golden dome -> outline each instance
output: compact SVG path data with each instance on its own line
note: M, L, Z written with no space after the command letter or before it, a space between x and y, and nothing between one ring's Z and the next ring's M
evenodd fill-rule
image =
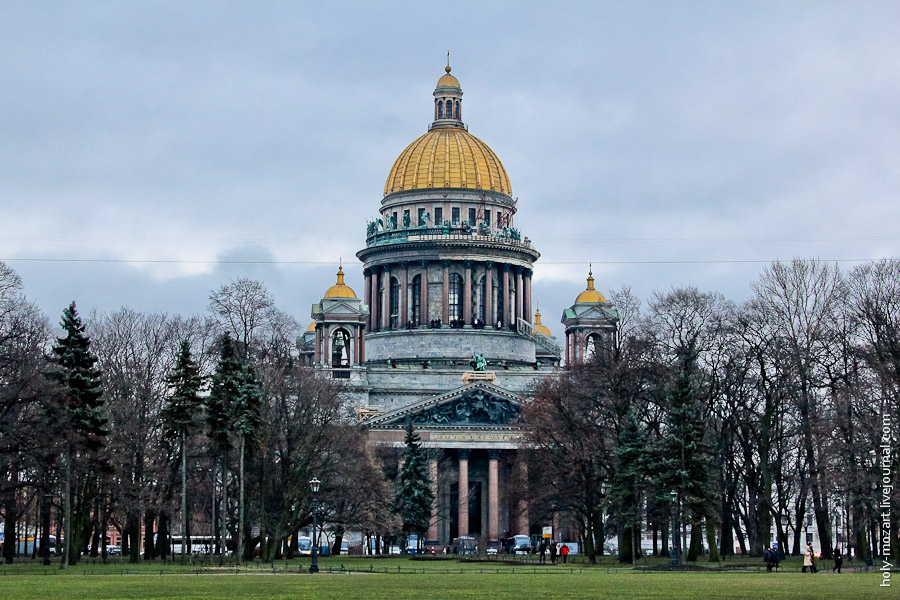
M581 292L577 297L574 304L585 303L606 303L607 301L605 297L598 291L594 289L594 279L592 276L592 271L589 271L589 276L587 279L587 289Z
M344 282L344 275L341 267L339 265L339 269L337 273L337 283L328 289L323 298L356 298L355 292L348 286Z
M310 323L306 330L306 332L311 332L315 331L316 326L316 322L314 321Z
M437 83L437 87L441 87L443 86L460 88L460 84L457 78L450 74L452 68L448 65L445 69L446 74L439 79Z
M538 331L545 336L552 337L552 333L547 326L542 324L541 320L541 316L539 308L535 311L535 321L533 325L533 328Z
M462 188L492 190L511 195L511 185L506 171L497 155L482 141L462 128L451 127L433 129L411 143L395 161L386 182L384 191L385 195L405 190L436 188Z

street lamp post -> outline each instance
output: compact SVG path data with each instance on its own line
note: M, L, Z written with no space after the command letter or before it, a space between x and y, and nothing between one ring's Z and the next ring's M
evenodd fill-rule
M318 547L317 538L317 524L316 519L318 507L317 496L321 483L315 476L309 483L312 494L312 535L311 564L309 569L309 573L318 573L319 571L317 560Z
M672 558L671 563L674 568L679 567L679 541L680 539L678 517L678 493L673 489L670 493L671 497L672 513L672 536L673 540L672 549Z

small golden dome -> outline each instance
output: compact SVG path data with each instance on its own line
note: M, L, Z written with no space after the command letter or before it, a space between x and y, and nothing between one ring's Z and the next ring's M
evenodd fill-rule
M316 322L314 321L310 323L306 330L306 332L311 332L315 331L316 326Z
M598 291L594 289L594 279L592 276L592 271L589 270L589 276L587 279L587 289L581 292L577 297L574 304L585 303L606 303L607 301L605 297Z
M436 188L465 188L497 191L508 195L512 193L510 182L506 171L497 155L482 141L461 128L451 127L433 129L412 142L395 161L385 184L384 195L405 190Z
M460 84L457 78L450 74L451 68L448 64L445 68L446 75L441 76L437 83L437 87L453 87L460 88Z
M328 289L323 298L356 298L355 292L348 286L344 282L344 275L341 267L339 265L339 269L337 273L337 283Z
M545 336L552 337L552 333L547 326L542 324L541 320L541 316L539 308L535 311L535 321L533 325L533 328L538 331Z

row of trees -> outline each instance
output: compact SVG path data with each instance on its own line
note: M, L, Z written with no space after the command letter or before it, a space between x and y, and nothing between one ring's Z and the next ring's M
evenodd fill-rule
M74 303L63 312L60 337L55 337L48 320L23 296L21 280L7 265L0 263L0 467L5 474L0 483L5 540L15 540L18 532L41 530L41 547L48 550L51 530L61 533L62 566L76 562L83 552L106 555L106 532L113 528L122 533L122 551L133 561L167 556L172 535L214 535L220 557L227 543L238 557L249 558L258 545L265 560L297 551L298 532L310 519L308 480L317 475L325 484L320 492L320 519L338 534L337 548L343 528L388 533L397 521L392 511L392 491L382 472L380 459L369 451L363 433L353 426L349 406L337 385L298 363L295 345L296 322L275 307L270 295L260 283L240 278L210 295L210 315L190 318L122 310L81 320ZM4 544L4 560L12 562L16 544Z
M890 260L862 264L848 272L822 262L797 260L769 265L753 285L753 297L739 305L718 294L686 288L655 294L644 307L626 288L610 298L621 318L616 338L588 362L544 383L525 412L529 434L541 457L534 476L545 479L536 489L550 491L536 499L553 510L571 515L579 525L588 555L594 559L608 534L618 534L621 561L637 558L641 536L652 531L654 551L666 552L672 506L691 528L686 558L696 560L705 544L713 560L733 553L735 537L742 552L758 556L773 541L797 555L809 530L816 530L825 556L830 556L839 533L842 548L852 547L859 557L878 553L882 472L879 463L883 422L893 423L892 482L900 481L896 434L900 416L900 261ZM900 505L893 494L892 531L899 531ZM892 539L894 557L900 550L896 534Z

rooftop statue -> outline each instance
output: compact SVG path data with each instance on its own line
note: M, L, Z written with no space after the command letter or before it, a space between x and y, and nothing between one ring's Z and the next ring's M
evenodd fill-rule
M487 362L483 354L475 354L471 360L470 359L470 364L476 372L484 372L487 366Z

